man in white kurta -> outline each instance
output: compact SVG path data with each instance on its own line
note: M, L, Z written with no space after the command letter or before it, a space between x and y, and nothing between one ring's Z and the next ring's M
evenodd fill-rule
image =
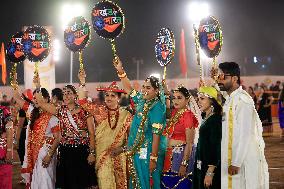
M218 84L221 90L228 92L224 97L226 100L223 106L222 135L221 152L221 182L222 189L269 189L268 172L268 168L264 154L264 142L262 136L262 125L254 106L254 102L250 95L239 86L240 79L239 72L239 66L235 63L230 62L228 63L221 63L219 67L222 77L219 78ZM232 72L230 66L232 66Z

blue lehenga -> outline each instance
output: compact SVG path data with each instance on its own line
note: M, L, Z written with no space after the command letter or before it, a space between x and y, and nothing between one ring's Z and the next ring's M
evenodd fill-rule
M192 186L192 184L194 161L196 147L193 143L191 153L187 160L188 164L186 168L186 172L184 176L179 176L179 172L184 156L186 145L186 139L182 137L185 136L185 132L187 128L195 128L198 126L198 122L192 113L188 110L184 109L185 110L173 111L172 116L163 134L167 136L170 141L170 139L181 140L185 142L179 144L167 147L165 158L163 171L161 179L161 189L190 189ZM180 134L184 131L184 135Z
M163 173L161 179L161 189L189 189L192 187L193 171L195 152L196 148L194 145L192 148L192 152L190 157L189 158L189 164L186 170L186 175L183 177L178 176L178 174L182 161L184 155L185 145L184 143L184 145L180 145L172 147L168 147L167 149L167 153L170 153L165 156L170 156L170 165L168 169L165 169L165 165L164 168Z

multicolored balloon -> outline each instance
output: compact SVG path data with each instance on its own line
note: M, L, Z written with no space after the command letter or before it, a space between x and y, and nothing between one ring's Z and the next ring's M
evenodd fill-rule
M78 51L82 51L88 44L90 40L90 25L88 21L83 17L81 16L79 16L74 18L68 23L67 27L64 32L64 40L66 47L70 50L74 52Z
M215 17L211 16L208 17L203 19L202 19L199 26L198 33L199 43L201 48L204 52L209 58L213 58L218 56L221 50L221 49L223 42L223 38L221 28L219 22Z
M174 56L175 50L175 41L173 32L169 29L167 28L163 28L159 31L155 44L155 50L156 58L158 62L161 66L166 66L170 63Z
M22 38L24 33L22 32L17 32L16 34L12 36L7 46L7 54L6 54L9 61L13 63L19 63L24 61L26 57L23 51Z
M23 50L28 59L33 62L40 62L44 60L49 54L50 50L50 38L49 34L46 29L40 26L30 26L32 27L28 27L24 33L22 40L23 48Z
M114 3L110 1L104 0L105 1L98 2L94 7L91 14L92 20L92 24L95 31L100 37L110 39L114 39L124 32L125 24L125 20L124 15L122 10L119 6Z

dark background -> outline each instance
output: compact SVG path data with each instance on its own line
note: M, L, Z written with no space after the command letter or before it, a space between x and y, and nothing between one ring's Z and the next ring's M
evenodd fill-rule
M222 50L217 60L218 62L227 61L236 61L241 65L242 75L283 75L284 71L284 21L284 1L278 0L212 0L207 2L210 7L210 13L219 19L223 32L224 42ZM187 60L189 77L198 76L198 68L196 65L196 59L194 43L192 35L192 22L188 15L188 7L191 1L189 0L121 0L116 1L123 10L126 18L126 27L124 33L116 40L117 50L130 79L136 79L136 64L132 58L143 59L143 64L140 64L140 79L144 78L154 71L158 72L162 70L155 59L154 48L154 42L158 32L161 27L168 27L172 29L175 35L176 43L176 55L172 63L168 69L168 78L177 78L181 77L178 58L180 42L180 32L183 27L185 32ZM56 38L60 39L61 42L60 61L56 63L56 83L69 82L70 58L70 51L65 48L63 41L63 31L61 23L61 8L64 3L69 2L82 2L86 8L84 17L88 20L92 20L90 14L93 7L97 1L83 0L63 1L65 0L10 0L8 1L3 1L0 10L1 14L0 25L0 42L7 43L12 35L19 31L24 26L35 25L40 25L44 26L49 25L53 26ZM86 71L88 76L88 81L98 82L99 81L109 81L118 79L112 65L112 53L110 44L108 41L98 37L92 28L92 36L90 44L84 51L83 57ZM76 53L74 58L73 81L77 81L76 74L79 68L78 56ZM21 64L18 69L19 84L23 84L23 66ZM257 56L258 64L253 62L253 56ZM7 61L8 72L10 72L11 64Z

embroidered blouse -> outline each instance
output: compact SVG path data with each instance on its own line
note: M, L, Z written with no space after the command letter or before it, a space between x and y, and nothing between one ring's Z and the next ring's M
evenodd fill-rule
M198 126L198 121L194 115L190 110L186 110L178 121L174 126L173 124L173 132L169 135L169 139L179 140L184 141L186 141L186 132L185 134L186 129L197 128ZM172 116L173 116L177 113L178 109L177 111L176 109L172 111Z
M60 126L62 138L61 140L61 144L63 145L67 144L68 145L88 145L89 143L89 139L87 121L88 117L90 116L88 112L82 109L81 108L79 112L72 115L70 111L66 105L62 105L58 110L57 116L60 121Z

